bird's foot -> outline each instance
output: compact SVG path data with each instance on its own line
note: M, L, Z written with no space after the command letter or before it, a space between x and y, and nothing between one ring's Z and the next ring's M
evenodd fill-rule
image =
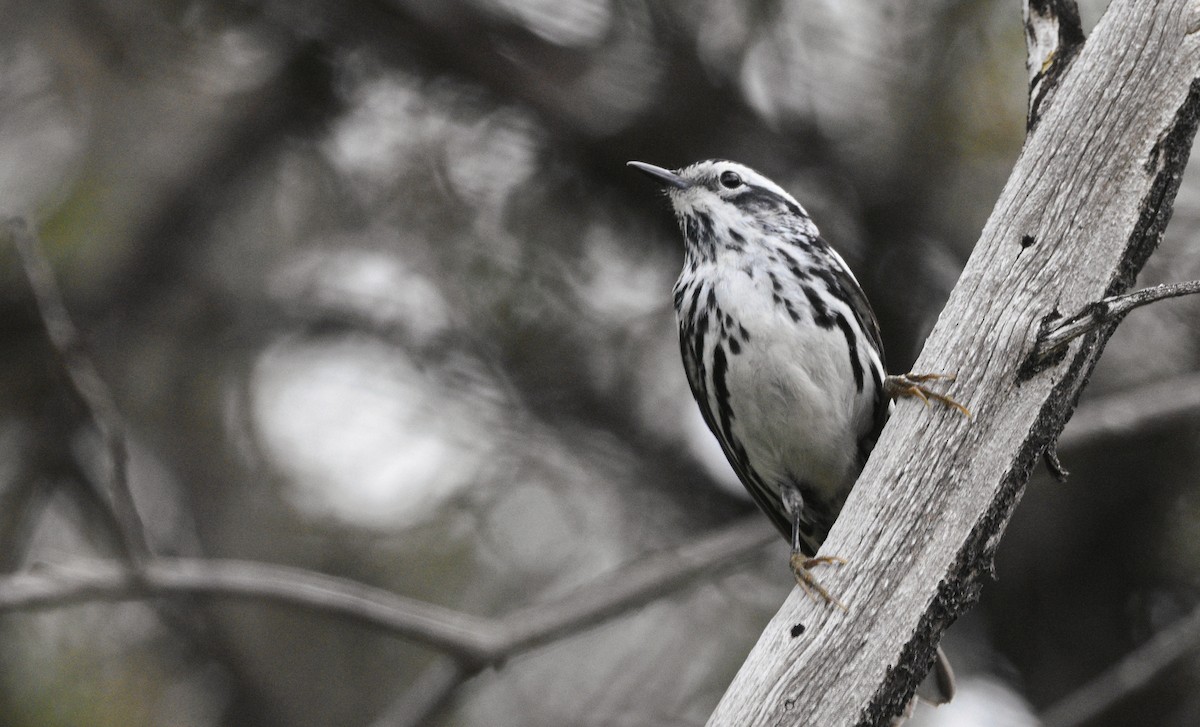
M811 598L815 600L823 600L845 611L847 610L846 606L830 594L825 588L820 585L809 570L819 565L844 565L847 561L843 558L835 556L806 557L802 552L793 552L790 561L791 569L800 588Z
M928 407L931 399L960 412L969 419L972 417L970 410L949 396L934 391L923 384L932 381L954 381L956 377L952 374L922 374L909 373L901 375L888 375L884 381L884 391L892 399L907 397L917 398Z

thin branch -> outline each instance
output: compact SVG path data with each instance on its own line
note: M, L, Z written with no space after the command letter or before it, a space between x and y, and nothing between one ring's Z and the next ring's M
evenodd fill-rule
M1066 348L1074 339L1097 330L1106 325L1118 322L1133 309L1162 300L1200 293L1200 280L1177 283L1164 284L1102 299L1084 306L1080 311L1066 319L1051 320L1039 335L1026 366L1035 371L1047 362L1064 353Z
M618 570L601 576L561 598L523 608L501 619L504 634L499 652L513 654L548 643L619 615L626 610L646 604L686 586L703 575L716 573L777 540L774 531L754 515L672 551L656 554ZM407 727L424 724L448 705L457 686L474 673L443 663L421 678L422 687L412 686L374 722L373 727Z
M274 603L355 621L446 651L472 670L481 668L616 616L694 582L699 574L720 572L776 539L759 517L750 517L677 549L655 555L607 575L559 599L534 605L497 619L482 618L405 597L358 582L292 567L237 560L166 558L147 558L137 576L116 561L82 560L0 578L0 612L45 609L95 601L125 601L180 594L227 597Z
M442 649L469 661L490 661L498 642L494 625L488 620L407 598L351 580L286 566L244 561L212 559L156 558L146 560L137 577L117 560L78 560L0 579L0 612L55 608L93 601L121 602L170 595L220 596L286 605L307 611L335 615Z
M715 574L777 540L776 533L757 515L753 515L674 550L652 555L628 566L603 575L560 598L522 608L501 619L498 654L516 654L553 641L615 617L627 610L646 604L687 586L705 574ZM447 681L436 688L417 690L414 684L374 722L373 727L406 727L425 723L429 715L436 714L447 705L457 684L449 684L449 674L438 674Z
M1043 713L1041 720L1042 727L1076 727L1088 723L1131 694L1147 686L1163 671L1179 660L1200 648L1200 607L1174 624L1160 632L1090 682L1053 705Z
M1057 451L1057 442L1050 442L1043 453L1043 461L1049 473L1057 482L1064 483L1068 480L1070 472L1063 466Z
M580 628L600 623L626 610L652 601L695 582L701 576L715 574L778 540L777 534L755 513L716 532L671 551L653 555L631 565L598 577L583 587L556 600L537 604L515 611L503 619L507 639L506 650L513 654L554 640Z
M71 320L49 264L39 251L35 236L22 218L10 218L1 222L11 236L51 343L59 358L74 391L88 412L101 437L108 459L107 486L112 508L121 527L121 543L126 557L136 564L149 554L143 522L138 515L128 480L128 452L122 419L108 388L90 359L86 356L81 336Z

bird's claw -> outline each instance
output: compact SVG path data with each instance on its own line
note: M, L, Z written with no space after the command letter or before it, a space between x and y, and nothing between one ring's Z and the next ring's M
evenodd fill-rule
M846 559L836 556L830 556L806 557L803 553L795 552L791 555L790 563L791 569L799 586L808 597L816 601L824 601L837 607L844 612L848 610L844 604L830 594L824 587L820 585L809 570L814 567L820 565L843 565L847 563Z
M885 391L890 398L895 399L903 397L910 397L918 399L928 408L932 399L959 412L969 419L973 417L969 409L951 397L932 390L923 384L932 381L954 381L956 377L952 374L938 374L934 373L922 374L909 373L901 375L889 375L885 380L884 385Z

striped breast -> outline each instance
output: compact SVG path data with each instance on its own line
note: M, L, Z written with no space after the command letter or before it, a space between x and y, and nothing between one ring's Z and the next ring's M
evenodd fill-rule
M780 486L790 483L800 489L805 502L801 535L806 551L815 552L835 519L888 413L887 403L882 394L883 364L872 335L873 315L866 322L855 308L856 289L845 291L835 270L829 268L841 259L809 257L803 251L772 248L748 262L744 251L719 253L706 261L689 260L675 288L675 306L680 328L681 352L690 386L703 415L744 486L785 537L790 537L791 525L780 500Z

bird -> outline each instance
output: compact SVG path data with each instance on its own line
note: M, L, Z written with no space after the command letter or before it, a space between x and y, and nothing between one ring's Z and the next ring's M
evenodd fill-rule
M878 321L863 290L845 261L824 238L803 206L778 184L743 164L715 158L673 170L638 161L627 164L659 183L672 207L684 240L684 266L672 290L682 359L690 389L704 419L747 492L791 545L790 567L797 584L811 597L846 609L811 573L816 566L845 564L840 556L817 556L899 397L913 397L925 403L938 402L970 417L967 407L927 385L954 376L941 374L888 375Z

